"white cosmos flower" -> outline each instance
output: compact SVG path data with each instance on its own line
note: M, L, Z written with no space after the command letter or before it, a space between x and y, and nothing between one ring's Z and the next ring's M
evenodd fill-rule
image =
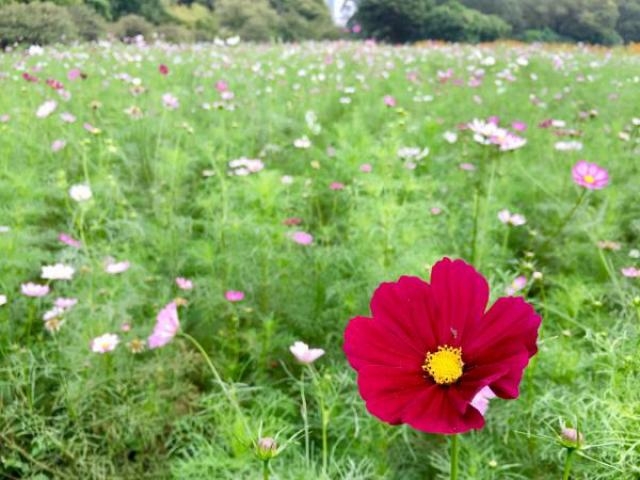
M82 184L72 185L69 190L69 194L72 199L77 202L83 202L88 200L92 198L92 193L91 189L88 185Z
M304 364L311 364L325 353L324 349L316 348L311 348L305 343L300 341L296 341L290 348L291 352L298 361Z
M71 280L76 270L73 267L59 263L56 264L49 266L43 266L42 269L41 278L51 280Z

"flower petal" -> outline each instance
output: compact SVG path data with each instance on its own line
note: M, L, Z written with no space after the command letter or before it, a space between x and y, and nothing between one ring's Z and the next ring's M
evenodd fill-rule
M464 411L461 415L455 393L451 389L435 384L419 392L403 412L402 421L414 428L428 433L449 434L463 433L473 429L481 429L484 425L484 416L468 402Z
M437 302L437 325L436 323L438 345L445 344L455 346L460 345L464 340L466 331L473 331L475 326L479 323L485 311L489 296L489 289L486 281L472 266L461 260L452 261L446 258L434 264L431 276L431 287L433 295Z
M421 366L424 359L424 354L413 350L404 337L398 337L384 328L386 326L376 319L361 317L355 317L349 323L345 331L345 342L343 348L349 362L354 369L359 370L365 366L373 365L393 367L416 372L420 372Z
M382 283L375 292L371 301L371 309L374 320L386 334L410 347L423 359L427 352L437 348L434 325L437 320L434 309L435 305L430 285L417 277L402 276L398 282L388 283ZM384 341L389 344L389 337Z

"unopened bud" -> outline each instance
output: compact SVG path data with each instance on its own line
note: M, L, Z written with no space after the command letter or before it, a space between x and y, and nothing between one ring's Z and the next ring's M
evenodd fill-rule
M271 437L263 437L258 440L256 451L257 454L260 459L265 461L270 459L276 456L277 452L277 444L275 440Z
M582 433L573 428L564 427L561 431L561 440L564 446L575 449L580 447L584 442L584 438Z
M543 279L543 273L539 271L534 271L532 275L533 280L540 281Z

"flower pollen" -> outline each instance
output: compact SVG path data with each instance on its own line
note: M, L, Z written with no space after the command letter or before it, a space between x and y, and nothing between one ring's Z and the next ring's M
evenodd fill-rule
M436 352L431 352L427 353L422 369L429 373L435 382L440 385L448 385L454 383L462 376L464 364L462 360L462 352L461 348L456 348L446 345L439 346Z

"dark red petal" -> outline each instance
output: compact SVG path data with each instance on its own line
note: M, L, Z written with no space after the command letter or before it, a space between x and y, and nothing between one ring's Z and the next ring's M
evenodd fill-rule
M356 317L351 319L345 330L343 348L349 362L354 369L359 370L366 365L379 365L398 368L415 372L420 372L421 366L424 359L424 354L415 352L403 339L399 339L384 329L384 326L374 319L362 317Z
M463 354L476 363L493 363L503 358L509 357L524 348L531 358L537 351L537 334L541 319L530 305L520 297L504 297L497 300L484 317L473 333L465 343Z
M484 418L477 410L467 403L467 407L461 414L459 406L460 398L449 388L434 384L418 393L411 403L406 406L402 416L402 422L406 423L415 429L430 433L445 434L454 434L463 433L473 429L481 429L484 425Z
M434 328L439 319L435 316L433 296L429 284L416 277L402 276L397 283L382 283L375 292L371 301L371 309L374 321L379 323L381 329L385 330L389 336L386 341L399 341L411 348L424 359L427 352L436 349L437 345Z
M464 342L468 331L474 331L476 325L480 322L485 311L489 296L489 289L486 280L470 265L461 260L452 261L446 258L433 265L431 276L431 284L432 294L437 303L437 336L438 344L459 345Z
M420 370L411 371L390 367L365 365L358 373L358 385L361 396L365 401L369 412L386 422L395 424L402 422L402 413L407 405L423 390L429 387Z

